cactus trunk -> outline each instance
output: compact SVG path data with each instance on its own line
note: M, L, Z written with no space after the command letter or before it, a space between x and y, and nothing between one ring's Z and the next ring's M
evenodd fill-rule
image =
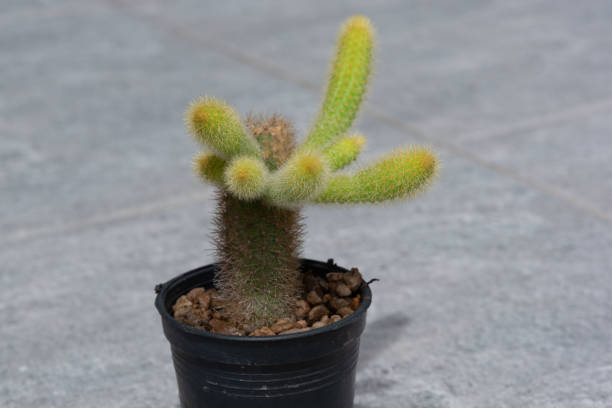
M268 204L261 199L247 202L234 197L222 189L218 196L218 211L216 219L216 245L221 268L218 274L217 286L221 292L225 309L235 325L246 325L252 327L258 327L271 324L280 319L291 315L300 289L299 272L299 256L302 226L299 211L279 208Z

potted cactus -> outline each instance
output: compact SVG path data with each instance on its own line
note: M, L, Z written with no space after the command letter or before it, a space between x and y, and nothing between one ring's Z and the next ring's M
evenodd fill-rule
M244 122L230 105L208 96L192 103L186 113L187 129L206 150L194 160L195 172L205 181L218 185L215 244L218 258L216 263L188 272L157 287L156 306L161 315L165 334L171 344L182 407L291 407L347 408L353 405L355 366L366 313L372 294L356 269L347 270L332 263L300 259L302 232L300 209L306 204L349 204L372 203L411 197L429 185L437 171L437 158L424 147L406 147L391 152L372 164L352 172L340 171L356 159L366 141L362 135L349 132L363 98L372 68L374 33L371 23L364 16L353 16L341 28L326 95L314 124L302 143L297 144L292 126L280 116L248 116Z

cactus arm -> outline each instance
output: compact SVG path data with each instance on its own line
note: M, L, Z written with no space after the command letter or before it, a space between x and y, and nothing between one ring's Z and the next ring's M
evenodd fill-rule
M288 161L271 176L266 196L270 202L281 207L291 208L304 202L319 194L325 186L328 178L329 170L328 166L323 157L320 153L309 151L305 151L292 155Z
M350 136L342 137L325 149L323 151L324 156L330 167L330 171L336 171L345 167L354 161L355 161L362 149L366 141L365 137L359 134L355 134Z
M193 165L194 173L203 180L217 185L223 185L224 179L224 173L227 163L225 160L211 153L200 153L194 158Z
M325 190L314 201L320 203L373 203L402 198L409 198L422 191L430 184L436 173L438 165L437 159L430 150L420 147L410 147L392 152L380 159L372 165L354 173L334 175L329 181Z
M225 184L229 192L233 194L236 198L249 201L261 197L265 189L268 176L268 171L264 162L259 159L247 156L241 156L233 159L226 168L223 175Z
M350 128L356 116L366 89L368 78L372 68L374 41L374 30L369 20L363 16L353 16L347 20L342 28L338 39L336 56L332 66L325 98L317 118L303 146L307 148L319 149L343 134Z
M259 146L253 136L246 131L245 127L236 111L224 101L208 97L203 97L191 103L185 115L185 119L188 130L198 142L215 152L220 158L229 159L238 155L250 155L259 157L261 153Z

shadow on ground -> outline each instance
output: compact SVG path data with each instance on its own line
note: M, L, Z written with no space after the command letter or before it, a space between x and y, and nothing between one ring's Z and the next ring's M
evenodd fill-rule
M360 355L358 369L359 370L363 369L374 360L384 350L388 348L400 339L403 331L403 328L410 324L410 319L405 315L393 313L388 315L369 324L361 339Z

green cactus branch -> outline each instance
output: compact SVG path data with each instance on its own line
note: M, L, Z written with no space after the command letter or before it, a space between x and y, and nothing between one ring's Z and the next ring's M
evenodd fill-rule
M247 156L241 156L233 159L226 168L224 174L224 181L229 192L239 199L246 200L252 200L261 197L265 191L268 174L268 170L264 162L259 159Z
M185 116L188 129L197 141L223 158L228 159L238 155L247 155L260 156L261 152L258 144L252 135L247 132L239 116L233 108L223 101L213 98L205 97L192 102Z
M323 157L320 153L309 151L304 151L291 156L287 162L276 172L271 176L269 186L266 195L271 202L281 207L292 207L298 205L303 205L305 201L309 200L319 194L325 186L329 175L329 168Z
M361 170L350 174L338 174L333 176L327 185L326 189L315 201L321 203L373 203L414 196L415 194L424 190L434 178L438 164L435 155L428 149L421 147L411 147L404 149L399 149L386 155L372 165Z
M227 163L225 160L211 153L200 153L194 158L193 165L194 171L202 180L218 185L223 186L224 180L224 173Z
M327 90L320 112L303 146L307 148L321 148L346 132L351 126L356 116L367 86L368 79L372 68L374 41L374 30L369 20L363 16L355 16L348 19L341 30L338 41L336 56L332 67Z
M337 171L347 166L356 160L366 141L365 137L359 134L354 134L350 136L342 137L322 151L328 163L331 171Z

